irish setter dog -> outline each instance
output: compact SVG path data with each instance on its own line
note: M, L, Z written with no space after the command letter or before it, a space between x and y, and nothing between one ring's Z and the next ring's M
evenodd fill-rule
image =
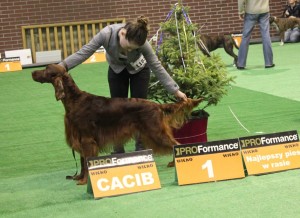
M79 175L73 177L74 180L78 180L77 184L87 184L88 172L86 161L88 157L96 157L100 151L110 149L112 144L120 145L139 134L143 143L146 148L153 149L153 152L160 154L172 153L174 145L179 144L173 137L172 128L179 128L184 122L186 117L191 111L195 107L200 103L201 99L194 100L190 99L176 103L164 104L158 104L147 100L135 98L108 98L87 93L79 89L70 75L61 65L52 64L47 66L45 70L37 70L31 73L34 81L42 83L50 83L54 86L56 99L62 101L65 109L65 118L64 116L66 143L73 149L81 155L81 171ZM169 165L175 164L170 162Z

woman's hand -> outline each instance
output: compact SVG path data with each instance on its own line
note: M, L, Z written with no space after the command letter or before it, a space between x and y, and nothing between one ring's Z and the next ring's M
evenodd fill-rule
M239 14L239 20L244 20L244 18L245 14L243 13L241 14Z
M184 101L187 101L187 96L184 94L186 93L184 93L179 90L177 90L174 94L176 97Z

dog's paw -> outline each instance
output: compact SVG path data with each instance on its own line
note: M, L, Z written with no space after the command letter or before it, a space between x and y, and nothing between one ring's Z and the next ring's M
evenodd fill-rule
M168 167L174 167L175 166L175 162L173 161L171 162L169 162L167 166Z
M280 42L280 46L283 46L284 44L284 42Z
M83 185L87 184L87 178L83 178L83 179L78 180L77 185Z
M74 175L73 180L78 180L83 179L84 175L80 174L80 175L75 176Z

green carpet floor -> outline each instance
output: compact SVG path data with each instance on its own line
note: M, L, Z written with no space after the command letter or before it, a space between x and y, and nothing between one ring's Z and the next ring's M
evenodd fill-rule
M70 150L65 143L63 120L64 110L61 102L56 102L52 85L46 84L39 84L32 81L30 72L36 69L25 69L20 72L4 73L0 74L0 104L1 108L0 117L0 206L0 217L10 218L17 217L142 217L249 217L299 217L300 175L299 169L258 176L251 176L241 179L183 186L178 186L175 180L175 169L166 167L167 162L171 160L171 156L161 156L155 157L162 188L158 190L132 194L95 200L86 192L86 186L77 186L74 181L65 180L65 176L75 174L76 167ZM233 59L224 53L223 49L218 49L231 74L237 76L236 82L218 105L207 109L210 114L208 128L208 140L220 140L264 133L269 133L292 130L300 130L300 116L299 56L300 44L287 44L283 46L273 43L274 58L276 67L271 69L265 69L262 57L262 48L260 44L251 45L249 50L247 70L237 71L231 64ZM99 95L108 96L107 73L107 64L103 63L79 65L71 73L79 87L83 90ZM131 142L127 147L127 151L134 150Z

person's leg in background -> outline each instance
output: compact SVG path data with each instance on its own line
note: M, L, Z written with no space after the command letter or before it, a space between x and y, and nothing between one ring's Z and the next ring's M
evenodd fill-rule
M148 90L150 79L150 70L146 65L139 73L131 75L130 78L130 89L131 97L134 98L141 98L145 99L147 98ZM135 151L144 150L144 146L142 144L139 136L136 136Z
M111 98L118 97L124 98L128 98L129 78L130 75L129 74L125 68L121 73L117 74L109 67L108 72L108 80ZM114 145L113 148L113 153L125 153L124 145Z
M292 31L293 30L289 29L288 30L284 32L284 42L290 42L290 38Z
M244 18L244 22L241 45L240 44L238 55L237 68L239 69L243 69L246 65L247 58L250 40L252 31L257 21L258 15L252 14L248 14L246 13Z
M263 13L265 14L260 14L259 17L258 21L260 29L262 40L263 50L265 65L265 67L272 67L274 66L273 59L273 54L270 35L269 13Z
M300 40L300 31L298 27L296 27L291 31L290 38L290 42L299 42Z

